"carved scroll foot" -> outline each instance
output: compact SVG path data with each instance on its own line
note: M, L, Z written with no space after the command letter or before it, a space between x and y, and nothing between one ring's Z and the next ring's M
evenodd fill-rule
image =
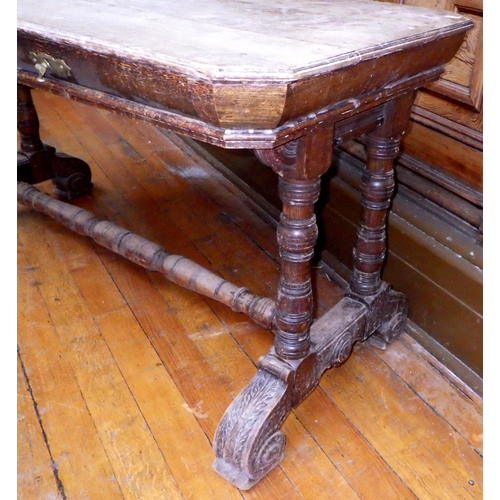
M217 457L213 464L214 470L226 480L242 490L248 490L281 462L284 457L285 437L279 429L292 407L292 368L289 364L274 357L273 361L282 369L281 377L260 367L250 383L231 404L220 422L214 438L214 452ZM262 359L273 357L271 353Z
M311 328L311 350L307 356L299 360L283 360L276 355L274 347L259 360L257 373L249 384L238 396L229 407L223 417L215 434L213 447L216 458L213 464L214 470L230 483L243 490L249 489L282 461L284 457L285 437L279 429L292 408L298 405L316 387L323 372L328 368L342 364L349 356L355 341L361 337L365 324L366 305L345 297L341 302L314 324Z

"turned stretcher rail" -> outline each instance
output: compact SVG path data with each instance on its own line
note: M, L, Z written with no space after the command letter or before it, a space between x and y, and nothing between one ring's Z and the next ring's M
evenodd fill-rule
M271 329L275 328L275 303L272 299L254 295L248 289L234 285L194 262L182 256L170 254L160 246L109 221L99 219L89 211L51 197L26 182L18 182L18 202L51 217L77 233L91 238L104 247L151 271L159 272L169 280L183 287L225 304L235 311L247 314L251 319L264 328Z

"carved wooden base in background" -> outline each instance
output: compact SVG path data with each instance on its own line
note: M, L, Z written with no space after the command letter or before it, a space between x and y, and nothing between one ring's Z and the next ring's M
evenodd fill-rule
M17 179L32 184L51 179L54 185L54 193L63 198L69 200L73 199L88 191L92 188L90 167L83 160L61 153L57 153L53 147L44 144L42 149L34 154L29 155L21 151L18 152L17 169Z
M17 180L33 184L51 179L55 187L55 193L65 199L72 199L92 189L90 166L82 160L63 153L57 153L54 147L42 143L39 134L39 122L37 113L32 100L30 88L23 85L18 85L17 98L17 125L20 138L20 150L17 154Z

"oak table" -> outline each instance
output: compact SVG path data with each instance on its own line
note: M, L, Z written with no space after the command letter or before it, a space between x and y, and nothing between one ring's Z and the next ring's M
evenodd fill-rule
M366 0L231 0L88 0L56 1L18 0L18 128L21 139L18 161L18 200L57 219L62 223L147 268L163 273L168 279L224 303L275 332L274 346L259 361L255 377L226 410L213 439L214 470L240 489L249 489L284 458L285 437L279 428L290 411L316 387L323 372L346 361L356 341L368 341L383 349L404 329L408 306L406 298L380 279L386 251L386 219L394 187L393 162L408 123L415 90L438 78L447 62L455 55L472 23L458 14ZM38 119L29 89L42 89L144 120L192 138L226 148L249 148L279 176L279 192L283 207L277 233L281 262L281 276L275 299L255 296L247 289L231 284L205 269L107 221L102 221L66 201L92 188L90 168L83 161L58 152L40 140ZM362 214L353 251L352 279L343 299L322 317L314 320L310 263L318 233L313 207L320 193L320 178L330 168L333 145L352 137L362 137L368 158L360 187ZM56 198L39 192L32 184L53 178Z

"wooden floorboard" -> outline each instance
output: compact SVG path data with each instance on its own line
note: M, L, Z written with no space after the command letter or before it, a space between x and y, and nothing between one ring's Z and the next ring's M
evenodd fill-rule
M482 400L404 333L385 353L366 345L357 345L350 359L342 367L326 372L318 388L286 419L283 428L288 440L284 462L251 490L241 493L212 471L212 437L225 408L254 375L256 362L272 345L273 335L224 305L185 290L66 229L48 217L18 205L18 497L27 500L56 499L312 499L390 499L482 499ZM148 125L49 94L34 92L44 142L88 162L93 172L93 191L71 202L164 246L169 252L184 255L260 295L273 296L280 273L274 222L205 159L196 154L181 138ZM317 317L341 299L341 291L319 266L314 273ZM38 187L51 194L51 182L44 182Z

